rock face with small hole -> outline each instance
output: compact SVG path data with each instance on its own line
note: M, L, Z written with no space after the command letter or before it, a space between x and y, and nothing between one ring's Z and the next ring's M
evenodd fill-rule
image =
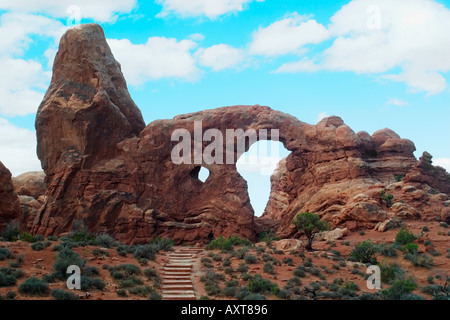
M282 237L296 236L296 231L290 223L297 213L307 211L316 212L324 219L331 221L334 227L342 225L350 230L373 227L397 214L380 199L380 192L390 185L388 192L394 195L393 203L403 201L417 210L420 216L448 214L448 208L443 205L450 190L448 174L415 159L413 142L400 138L393 130L385 129L370 136L367 132L354 133L339 117L329 117L314 125L309 125L287 114L262 106L233 106L181 115L169 120L157 120L145 127L141 114L129 95L119 64L114 58L99 25L89 24L68 31L62 38L54 66L52 82L38 110L36 122L38 154L45 172L46 193L42 204L32 224L32 232L58 235L70 230L75 220L82 220L92 233L109 233L125 243L145 243L156 236L170 237L179 243L206 242L210 229L217 236L236 235L254 240L259 231L272 227ZM279 139L292 154L281 162L272 178L272 193L263 218L256 218L247 193L247 183L237 171L235 163L242 153L236 148L230 148L226 138L219 145L232 153L233 162L228 164L210 163L204 160L175 164L171 154L180 141L172 138L172 134L178 129L187 131L191 145L205 152L211 142L194 142L196 121L202 121L202 136L208 129L215 129L225 137L228 129L279 130ZM402 175L405 181L394 184L394 175ZM203 169L210 171L206 180L200 176ZM407 206L398 212L412 214ZM416 191L404 191L406 186L415 187ZM437 192L428 192L427 183Z

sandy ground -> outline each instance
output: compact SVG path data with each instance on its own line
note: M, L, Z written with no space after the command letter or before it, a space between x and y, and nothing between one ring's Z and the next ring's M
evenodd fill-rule
M416 242L419 246L419 252L427 252L423 242L428 239L434 243L434 250L441 254L434 257L434 265L433 269L415 268L410 261L405 260L400 251L397 258L387 258L377 253L378 262L398 263L409 276L414 278L420 288L428 284L427 277L439 275L444 279L450 275L450 260L447 256L447 250L450 246L450 238L447 234L450 230L440 226L438 222L431 222L411 221L404 224L416 235L422 235ZM313 242L314 252L304 252L306 258L311 258L314 266L320 269L327 282L332 283L334 278L340 278L354 282L360 287L361 291L374 292L367 289L365 279L360 275L351 273L353 266L351 262L347 262L347 266L335 271L331 265L339 263L321 256L333 249L339 251L342 257L346 258L355 245L367 239L371 239L374 243L392 243L399 229L382 233L374 231L365 231L366 234L352 233L339 240L334 241L334 248L324 241ZM8 247L15 256L21 254L24 258L24 262L20 268L24 271L25 275L15 286L0 288L0 295L5 296L8 291L16 291L18 300L38 299L47 300L52 297L33 297L21 295L16 288L26 279L33 276L40 277L53 271L53 265L57 253L50 249L59 242L53 242L51 246L41 251L33 251L28 243L19 241L13 243L1 242L0 247ZM139 265L130 253L125 257L119 256L115 248L109 249L102 248L110 253L110 257L95 257L91 252L98 247L88 246L73 249L81 256L86 259L89 266L97 266L100 272L100 277L106 284L104 291L94 290L90 291L90 300L113 300L146 299L138 296L119 297L116 292L118 288L118 282L110 277L109 271L102 268L104 264L113 266L125 263ZM293 275L293 271L304 261L296 254L292 254L288 251L281 254L272 253L270 249L265 250L274 258L281 262L288 257L292 258L294 267L283 263L279 266L274 265L274 275L263 272L263 260L253 247L249 252L258 257L258 263L248 265L249 269L248 273L252 275L258 274L278 284L281 289ZM200 280L202 275L207 269L200 264L201 257L207 257L212 252L206 250L198 255L192 270L192 277L197 297L205 296L204 284ZM142 270L149 267L155 268L159 274L161 269L168 259L165 252L160 252L156 257L155 261L149 261L146 266L140 266ZM306 277L302 279L302 287L312 282L321 280L317 277L307 273ZM227 281L234 279L240 281L240 285L246 285L240 278L240 272L225 275ZM230 257L232 269L236 269L245 260ZM50 289L58 288L66 289L65 282L59 281L49 284ZM226 274L221 270L222 261L213 261L213 270L218 273ZM7 267L13 259L0 261L0 267ZM143 274L141 278L145 285L153 285ZM323 271L321 265L330 270L334 270L335 274L330 274ZM219 254L224 258L230 254L214 251L214 253ZM422 234L422 229L425 225L429 227L429 231ZM359 270L365 273L366 269L363 265ZM214 299L228 299L224 297L210 297ZM424 295L417 289L414 293ZM271 299L278 299L273 296L267 296ZM347 241L351 244L349 245L342 244ZM435 283L441 283L435 279ZM220 285L224 287L224 282Z

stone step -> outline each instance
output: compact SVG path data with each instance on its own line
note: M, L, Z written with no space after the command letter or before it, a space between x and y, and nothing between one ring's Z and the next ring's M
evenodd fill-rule
M187 280L191 279L191 275L189 274L183 275L179 274L181 275L176 274L178 275L164 275L162 276L162 280Z
M194 291L192 290L188 290L170 291L165 291L163 290L162 294L165 295L172 295L189 296L195 296Z
M192 284L192 281L190 280L163 280L161 284L162 286L167 285L188 285Z
M190 268L191 268L193 264L191 263L169 263L165 265L166 268L175 267L180 268L178 267L185 268L183 267Z
M184 272L176 272L166 271L164 272L163 273L163 277L166 276L182 276L180 277L186 276L190 277L191 276L191 272L190 271Z
M171 291L175 290L184 291L192 291L192 293L194 289L192 284L188 285L186 284L182 284L178 285L174 284L175 285L163 285L162 287L162 291Z
M195 295L186 295L168 294L164 295L163 293L162 298L162 300L196 300Z

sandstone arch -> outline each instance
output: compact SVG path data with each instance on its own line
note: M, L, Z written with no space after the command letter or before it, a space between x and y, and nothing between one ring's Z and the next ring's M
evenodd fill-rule
M316 211L335 225L345 224L349 227L371 226L390 215L377 201L376 194L394 174L407 175L417 163L413 154L414 144L385 130L371 136L364 132L355 134L339 117L330 117L315 125L309 125L289 115L264 106L233 106L181 115L169 120L156 120L144 128L140 113L126 90L126 83L98 25L90 24L75 30L69 30L63 37L55 62L52 83L38 111L36 123L39 156L46 174L47 191L44 204L33 223L32 232L49 235L68 231L75 219L82 219L92 232L106 232L127 243L145 242L157 235L170 237L179 242L193 242L205 240L210 228L217 235L237 235L254 239L258 231L273 227L282 237L295 235L290 223L295 214L304 210ZM235 164L200 164L210 170L210 176L205 183L199 183L190 174L199 164L173 164L171 152L175 144L170 137L175 129L186 129L193 135L195 120L203 121L203 130L214 128L226 135L226 129L280 129L280 140L292 154L281 162L272 179L272 194L264 216L256 220L248 197L246 181L237 172Z

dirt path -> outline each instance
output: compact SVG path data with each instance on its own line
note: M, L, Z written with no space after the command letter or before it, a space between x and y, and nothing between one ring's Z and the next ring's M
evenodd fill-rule
M192 280L192 267L198 254L204 250L200 248L180 248L167 254L168 260L163 268L162 279L162 296L163 300L196 300L195 289Z

